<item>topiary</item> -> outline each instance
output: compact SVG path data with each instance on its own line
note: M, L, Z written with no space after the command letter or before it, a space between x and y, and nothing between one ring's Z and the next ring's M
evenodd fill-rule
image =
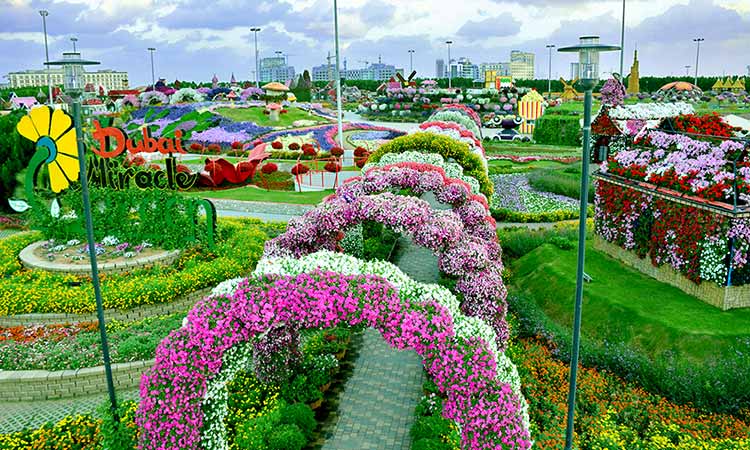
M368 162L373 163L379 162L383 155L390 153L403 153L409 151L414 151L424 153L438 153L447 161L452 159L464 169L464 174L475 178L478 182L482 193L489 199L492 195L494 188L489 178L481 157L470 151L468 144L460 142L447 136L430 133L420 132L410 135L399 137L383 145L369 156Z
M297 142L293 142L288 145L289 150L296 151L298 151L300 148L300 144L297 143Z
M268 437L268 450L301 450L306 445L307 440L301 430L296 425L288 424L276 426ZM258 448L256 447L247 447L250 448Z
M306 165L299 163L292 167L291 171L292 175L303 175L310 171L309 170L309 169Z
M340 172L342 167L340 164L333 162L329 162L325 164L324 169L329 172L334 173Z
M280 150L284 147L283 146L282 142L278 141L274 141L271 145L273 149Z
M312 144L305 144L301 147L304 155L310 156L314 156L318 153L317 152L315 148Z
M264 174L268 175L273 173L277 171L279 167L275 164L271 162L264 164L261 168L261 172Z
M281 423L284 424L294 425L299 428L307 439L311 439L317 424L313 410L308 405L301 403L295 403L281 408Z
M344 149L340 148L342 147L335 146L331 148L330 152L332 156L339 157L343 155L344 153Z

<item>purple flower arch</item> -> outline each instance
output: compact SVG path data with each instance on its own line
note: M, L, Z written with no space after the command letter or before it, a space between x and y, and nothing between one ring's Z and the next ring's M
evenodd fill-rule
M437 255L440 269L447 274L457 278L456 290L463 296L461 307L465 314L480 318L489 324L496 332L499 348L504 349L509 334L505 318L507 307L505 300L507 293L501 277L502 270L501 249L494 231L485 219L486 211L479 202L469 200L453 211L435 210L425 201L418 198L398 195L388 192L368 196L365 192L369 189L366 182L346 189L304 215L290 220L286 232L266 243L265 256L288 256L299 257L321 250L335 250L346 229L367 220L379 222L398 232L409 234L415 244L427 248ZM403 186L390 177L386 170L373 185L375 190Z
M342 323L353 325L363 324L378 330L390 345L400 349L413 348L423 359L425 368L434 379L441 393L446 396L444 415L460 425L464 449L501 448L526 449L532 445L519 413L520 403L508 385L497 381L497 370L493 353L484 341L476 338L464 339L455 336L451 314L436 302L414 303L399 298L397 288L382 278L374 276L346 276L325 271L294 276L262 277L242 282L232 296L206 298L198 302L190 312L185 326L172 332L157 348L155 364L141 380L141 399L136 420L141 429L140 448L146 450L196 449L200 447L203 418L202 406L208 383L221 371L224 354L233 347L250 341L273 326L294 321L302 328L332 327Z

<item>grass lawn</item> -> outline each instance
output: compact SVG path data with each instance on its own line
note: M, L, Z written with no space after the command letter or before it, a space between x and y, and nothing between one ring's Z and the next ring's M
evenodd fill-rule
M621 341L653 358L658 358L666 352L674 352L675 356L696 362L705 362L719 355L732 356L731 348L737 340L750 338L750 309L722 311L682 292L678 289L659 282L593 249L589 241L586 251L586 272L595 280L584 285L584 302L582 312L582 335L595 340ZM536 302L553 321L568 328L572 327L577 249L562 250L551 244L544 244L512 263L513 289Z
M578 147L560 146L525 143L503 142L488 141L483 143L485 150L488 155L506 155L529 156L552 156L563 157L580 156L582 150Z
M488 162L488 167L496 167L506 169L513 169L521 172L532 171L542 169L562 169L567 167L570 165L556 161L545 160L526 162L517 162L509 160L492 160Z
M293 122L299 120L307 120L314 121L318 123L329 123L328 120L316 115L312 115L305 111L295 107L291 107L287 108L288 112L279 116L279 122L274 122L270 121L269 116L262 113L264 108L258 107L250 107L246 108L217 108L214 112L224 117L237 121L246 121L253 122L261 126L282 127L292 126Z
M237 200L242 201L251 201L277 203L304 204L313 205L320 203L323 198L333 193L333 190L329 190L310 192L268 191L251 186L248 186L231 189L210 191L192 191L185 194L187 195L208 198Z

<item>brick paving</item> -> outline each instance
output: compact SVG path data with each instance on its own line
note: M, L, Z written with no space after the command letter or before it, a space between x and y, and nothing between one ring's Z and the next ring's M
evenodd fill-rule
M338 412L322 427L328 430L323 436L326 440L320 449L329 450L382 449L386 450L407 449L411 447L410 429L414 421L414 409L422 394L423 376L420 357L412 351L401 351L390 348L376 330L368 329L363 334L361 350L355 362L353 373L346 383L339 399ZM435 256L428 250L415 246L408 237L402 237L398 243L398 249L394 259L400 268L414 279L423 282L436 282L439 274Z

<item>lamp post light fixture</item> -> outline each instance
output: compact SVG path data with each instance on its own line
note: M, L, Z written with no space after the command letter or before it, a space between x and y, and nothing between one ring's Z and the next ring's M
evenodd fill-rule
M689 65L685 65L684 67L686 70L686 77L689 76L689 69L693 66Z
M255 53L255 75L256 87L259 88L259 79L260 75L258 55L258 33L262 29L258 27L254 27L249 30L254 33Z
M693 42L696 42L697 46L696 51L695 75L694 80L694 85L698 87L698 72L699 64L700 46L701 42L705 41L705 39L700 37L698 38L693 39Z
M556 47L554 44L548 44L550 45L546 45L546 47L549 51L549 55L548 76L548 97L551 97L551 73L552 53L552 49Z
M412 73L413 71L413 55L415 52L415 50L413 49L409 49L408 51L410 58L410 71L408 72Z
M118 422L117 411L117 403L115 394L103 307L102 297L97 263L96 244L94 237L89 190L87 178L86 163L81 118L81 96L84 89L83 66L100 64L99 62L83 60L78 52L64 52L62 60L45 63L50 66L63 66L63 83L65 91L72 99L72 105L77 144L77 152L79 163L81 192L82 196L92 280L96 302L98 323L100 334L106 381L108 388L111 410L114 420Z
M154 53L157 49L154 47L149 47L148 50L150 53L151 68L152 82L152 91L155 90L155 81L154 60Z
M72 41L73 49L74 54L77 50L76 49L76 43L78 40L79 39L75 37L71 37L70 39L71 43Z
M448 58L447 64L448 74L448 88L450 89L452 88L451 77L451 64L450 47L453 42L452 40L447 40L445 43L447 44Z
M582 36L578 45L558 49L559 52L574 52L579 54L579 76L581 84L585 91L584 100L584 112L581 185L577 271L572 350L571 355L567 419L566 439L565 450L572 449L578 357L579 353L582 299L584 275L587 199L589 175L591 118L592 100L592 92L599 79L599 53L620 50L620 47L600 44L598 36Z
M47 64L49 63L49 58L48 45L46 23L46 18L49 14L49 12L45 10L40 10L39 13L43 20L44 41L45 47L45 56L46 74L48 90L48 102L51 107L53 103L51 81L50 68Z
M339 146L343 149L345 148L344 144L343 131L341 88L340 63L339 42L338 17L337 0L334 0L333 4L334 14L335 59L336 63L335 67L336 87L337 111L337 122Z

